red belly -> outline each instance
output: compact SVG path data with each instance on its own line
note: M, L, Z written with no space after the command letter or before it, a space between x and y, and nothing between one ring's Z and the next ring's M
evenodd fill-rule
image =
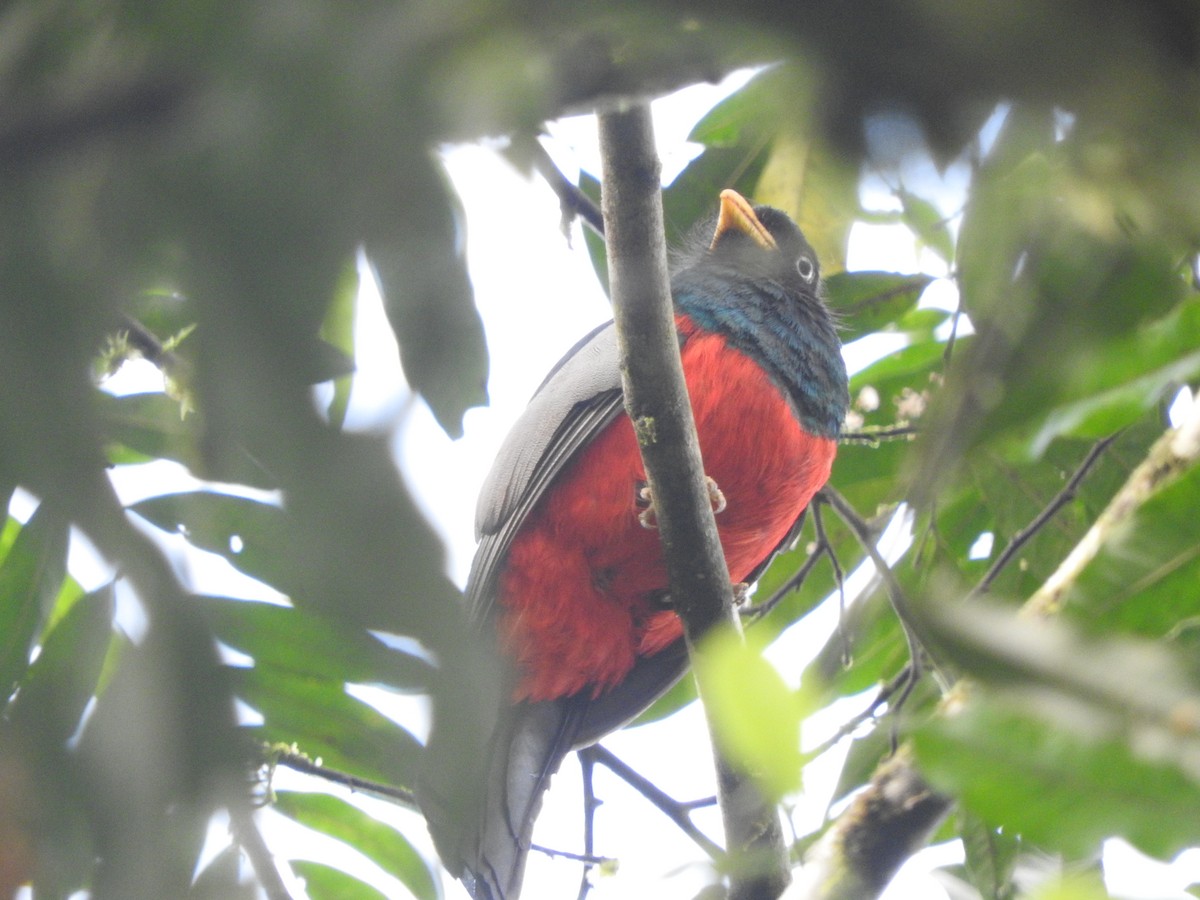
M513 699L543 700L589 691L594 697L623 679L639 657L659 651L683 635L679 618L661 605L667 582L659 536L638 523L637 488L646 478L630 422L623 414L577 456L537 505L513 541L499 582L500 632L503 649L517 661L520 678ZM813 495L827 480L836 450L836 442L804 433L785 397L751 359L728 347L721 336L695 331L682 348L683 364L706 470L726 496L727 508L715 517L732 581L743 581L778 546Z

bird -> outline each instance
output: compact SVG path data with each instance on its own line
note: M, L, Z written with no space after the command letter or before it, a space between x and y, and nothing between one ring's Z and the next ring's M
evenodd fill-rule
M508 672L503 707L497 710L486 752L473 773L448 771L435 723L417 793L440 857L476 900L518 900L533 827L551 777L569 752L592 744L636 717L687 673L688 661L681 620L673 610L644 467L623 401L616 330L609 321L582 338L548 374L502 445L481 489L476 514L477 547L466 586L468 609L476 625L492 640ZM722 547L733 583L753 584L778 552L796 539L810 500L829 478L849 397L836 319L821 298L818 259L800 229L783 211L753 205L733 189L725 189L714 214L695 228L672 257L671 290L681 358Z

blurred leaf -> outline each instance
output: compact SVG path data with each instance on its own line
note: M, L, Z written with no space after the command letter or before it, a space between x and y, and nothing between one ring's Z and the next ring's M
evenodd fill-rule
M1019 838L1005 831L991 827L969 811L960 810L957 815L965 853L965 868L971 884L979 891L983 900L1012 900L1016 890L1013 880L1013 874L1020 847Z
M1199 694L1177 661L1151 642L1116 639L1086 641L1062 623L1024 620L998 609L961 603L948 608L927 608L942 653L970 673L980 686L963 692L951 710L917 729L913 737L923 771L938 788L952 792L985 821L1019 833L1042 846L1079 857L1096 851L1106 836L1121 835L1146 852L1165 858L1200 838L1196 824L1185 811L1200 801L1200 774L1195 763L1200 744L1191 725L1180 728L1177 719L1194 715Z
M332 795L286 791L276 792L273 806L283 814L308 827L342 841L361 852L380 866L384 871L398 879L420 900L435 900L442 895L440 884L426 862L403 835L392 827L374 818L358 807Z
M1102 874L1098 871L1089 873L1074 873L1064 875L1047 884L1039 885L1027 895L1030 900L1110 900L1111 896L1105 886Z
M1195 648L1197 636L1192 626L1200 614L1200 541L1195 530L1196 512L1200 507L1200 467L1195 467L1164 487L1131 512L1115 533L1109 534L1096 555L1078 575L1062 599L1073 616L1086 628L1097 631L1125 630L1153 637L1172 636Z
M363 778L395 786L413 786L420 745L406 730L365 703L349 695L341 683L260 665L253 668L231 670L236 694L265 717L264 725L252 730L257 738L268 743L296 743L301 751L334 769Z
M109 449L109 459L116 464L138 463L158 459L171 459L183 464L198 478L240 484L267 489L277 487L277 482L244 448L214 460L203 452L204 414L195 410L184 416L178 401L163 393L143 393L116 397L101 391L96 393L96 402L106 437L113 444Z
M900 188L896 193L902 205L904 221L914 233L922 244L930 249L946 262L952 262L955 254L955 244L949 228L947 218L929 201L917 196L904 188Z
M305 675L316 675L330 680L366 684L377 683L407 691L427 688L433 672L426 662L387 646L367 632L302 610L266 603L216 597L194 597L191 602L196 603L216 638L230 647L253 657L258 664Z
M925 274L905 275L882 272L855 271L838 273L822 279L826 302L841 318L841 340L845 344L874 332L894 329L901 316L915 307L925 289L935 279Z
M720 191L730 187L757 203L756 189L763 169L769 156L770 145L782 122L778 114L779 94L785 85L793 83L794 73L776 69L760 73L741 90L732 94L714 107L693 128L688 140L704 145L704 152L690 162L663 192L664 219L668 246L678 246L695 226L716 213Z
M717 724L715 738L734 762L741 765L775 799L800 789L802 770L806 760L799 747L800 724L811 709L811 700L802 693L793 693L759 650L746 644L739 635L719 631L706 638L701 653L695 658L694 669L707 710Z
M947 721L938 720L913 736L923 772L941 789L952 791L969 808L985 820L1018 832L1043 847L1078 855L1096 852L1105 838L1119 834L1147 852L1164 859L1197 841L1197 829L1189 813L1199 798L1195 782L1174 765L1153 761L1134 753L1122 738L1090 739L1060 720L1037 718L1010 705L986 704L976 698L971 709Z
M196 877L187 894L187 900L253 900L258 896L256 886L251 882L240 879L241 851L237 845L231 845L217 855Z
M114 610L113 588L111 584L80 599L44 638L41 651L21 682L20 691L10 709L9 720L14 727L38 732L45 747L64 743L76 730L87 704L95 693L112 636L112 621Z
M290 567L290 554L283 511L279 507L247 498L207 491L194 491L156 496L132 505L128 508L168 533L180 533L195 547L220 555L241 571L270 585L289 595L297 574Z
M462 417L468 408L485 404L488 363L484 334L463 259L463 214L442 170L429 159L416 154L409 158L404 180L408 193L391 234L380 228L367 244L367 255L377 271L386 314L398 341L404 372L411 386L425 398L442 428L454 439L462 435Z
M356 267L353 261L345 266L320 331L320 337L351 360L355 358L354 331L360 281ZM344 423L353 383L353 375L345 374L333 379L333 397L327 410L331 424L340 429Z
M0 700L6 701L28 667L30 654L41 623L46 619L65 575L68 537L67 523L42 503L20 530L0 567Z
M847 245L851 228L860 205L858 197L858 171L841 155L834 153L810 129L800 130L793 119L774 139L755 192L755 200L783 209L793 217L816 252L822 273L836 273L845 269Z
M606 296L610 294L608 276L607 249L604 238L586 226L583 230L585 245L598 280ZM580 170L578 185L581 191L599 207L601 200L601 186L599 180L585 171Z
M290 864L297 876L303 880L307 894L311 900L388 900L386 896L373 887L341 870L321 863L293 859Z

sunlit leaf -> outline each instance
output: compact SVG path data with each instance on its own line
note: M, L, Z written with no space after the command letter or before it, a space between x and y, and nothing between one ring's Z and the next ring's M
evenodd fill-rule
M1160 490L1131 512L1115 533L1108 535L1098 553L1071 584L1063 602L1086 627L1097 629L1119 628L1150 636L1171 636L1194 648L1197 638L1192 625L1200 614L1200 542L1195 531L1196 512L1200 507L1200 467L1195 467Z
M799 746L799 729L804 717L811 711L811 702L804 694L791 691L778 673L763 657L760 651L744 643L737 635L718 632L706 639L704 648L695 663L700 692L709 713L717 723L716 739L735 762L741 765L776 799L799 789L805 757Z
M405 653L388 647L372 635L343 623L334 622L306 611L271 604L216 597L196 597L191 601L199 605L216 638L231 647L253 657L257 663L302 674L309 674L356 683L377 683L400 689L415 690L428 685L432 671L425 662Z
M441 896L440 884L426 862L401 833L355 806L337 797L325 794L277 791L273 806L283 814L308 827L345 842L376 862L384 871L396 877L420 900L434 900Z
M907 275L883 272L854 271L838 273L822 279L826 303L839 314L841 327L840 337L844 344L895 324L903 314L914 308L924 290L934 279L925 274Z
M6 701L15 685L26 671L31 650L41 624L49 614L54 599L65 576L68 532L67 523L43 504L20 530L0 567L0 701Z
M215 460L203 452L204 415L202 411L194 411L185 415L178 401L164 393L143 393L117 397L103 392L97 392L96 403L109 442L109 458L115 464L139 463L157 459L171 459L183 464L197 477L264 488L277 487L277 481L243 448Z
M903 219L922 243L947 262L953 260L955 248L946 217L941 212L933 203L903 188L896 192L903 208Z
M354 333L359 285L358 273L354 264L348 264L343 271L320 331L321 338L353 361L355 355ZM352 375L341 375L333 380L333 397L328 408L329 419L336 428L343 424L348 406L353 380Z
M265 666L232 670L235 693L263 716L266 722L252 731L263 741L271 743L297 744L300 751L336 770L395 787L413 785L420 745L409 732L362 701L350 695L340 683L312 676L306 676Z
M222 556L240 570L286 593L295 582L295 572L289 568L289 555L283 511L279 507L251 499L208 491L192 491L153 497L130 506L131 510L165 531L182 534L193 546Z
M114 605L112 585L81 598L45 637L39 655L22 680L21 689L10 710L10 720L16 727L37 731L48 746L63 742L75 731L86 706L96 691L101 671L111 641Z
M990 826L970 811L960 810L957 816L964 846L966 872L971 883L980 893L985 900L1011 900L1015 893L1012 878L1020 847L1020 839L1009 832Z
M339 869L317 862L298 860L292 860L290 866L303 881L310 900L387 900L386 896L370 885Z

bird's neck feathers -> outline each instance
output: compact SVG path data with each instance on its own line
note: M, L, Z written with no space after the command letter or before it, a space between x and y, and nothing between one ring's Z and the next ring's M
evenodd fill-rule
M750 278L720 266L692 266L677 271L671 285L677 311L689 317L698 328L723 335L732 347L757 360L794 404L805 429L818 436L836 439L847 410L848 398L847 378L833 316L817 297L770 279Z

